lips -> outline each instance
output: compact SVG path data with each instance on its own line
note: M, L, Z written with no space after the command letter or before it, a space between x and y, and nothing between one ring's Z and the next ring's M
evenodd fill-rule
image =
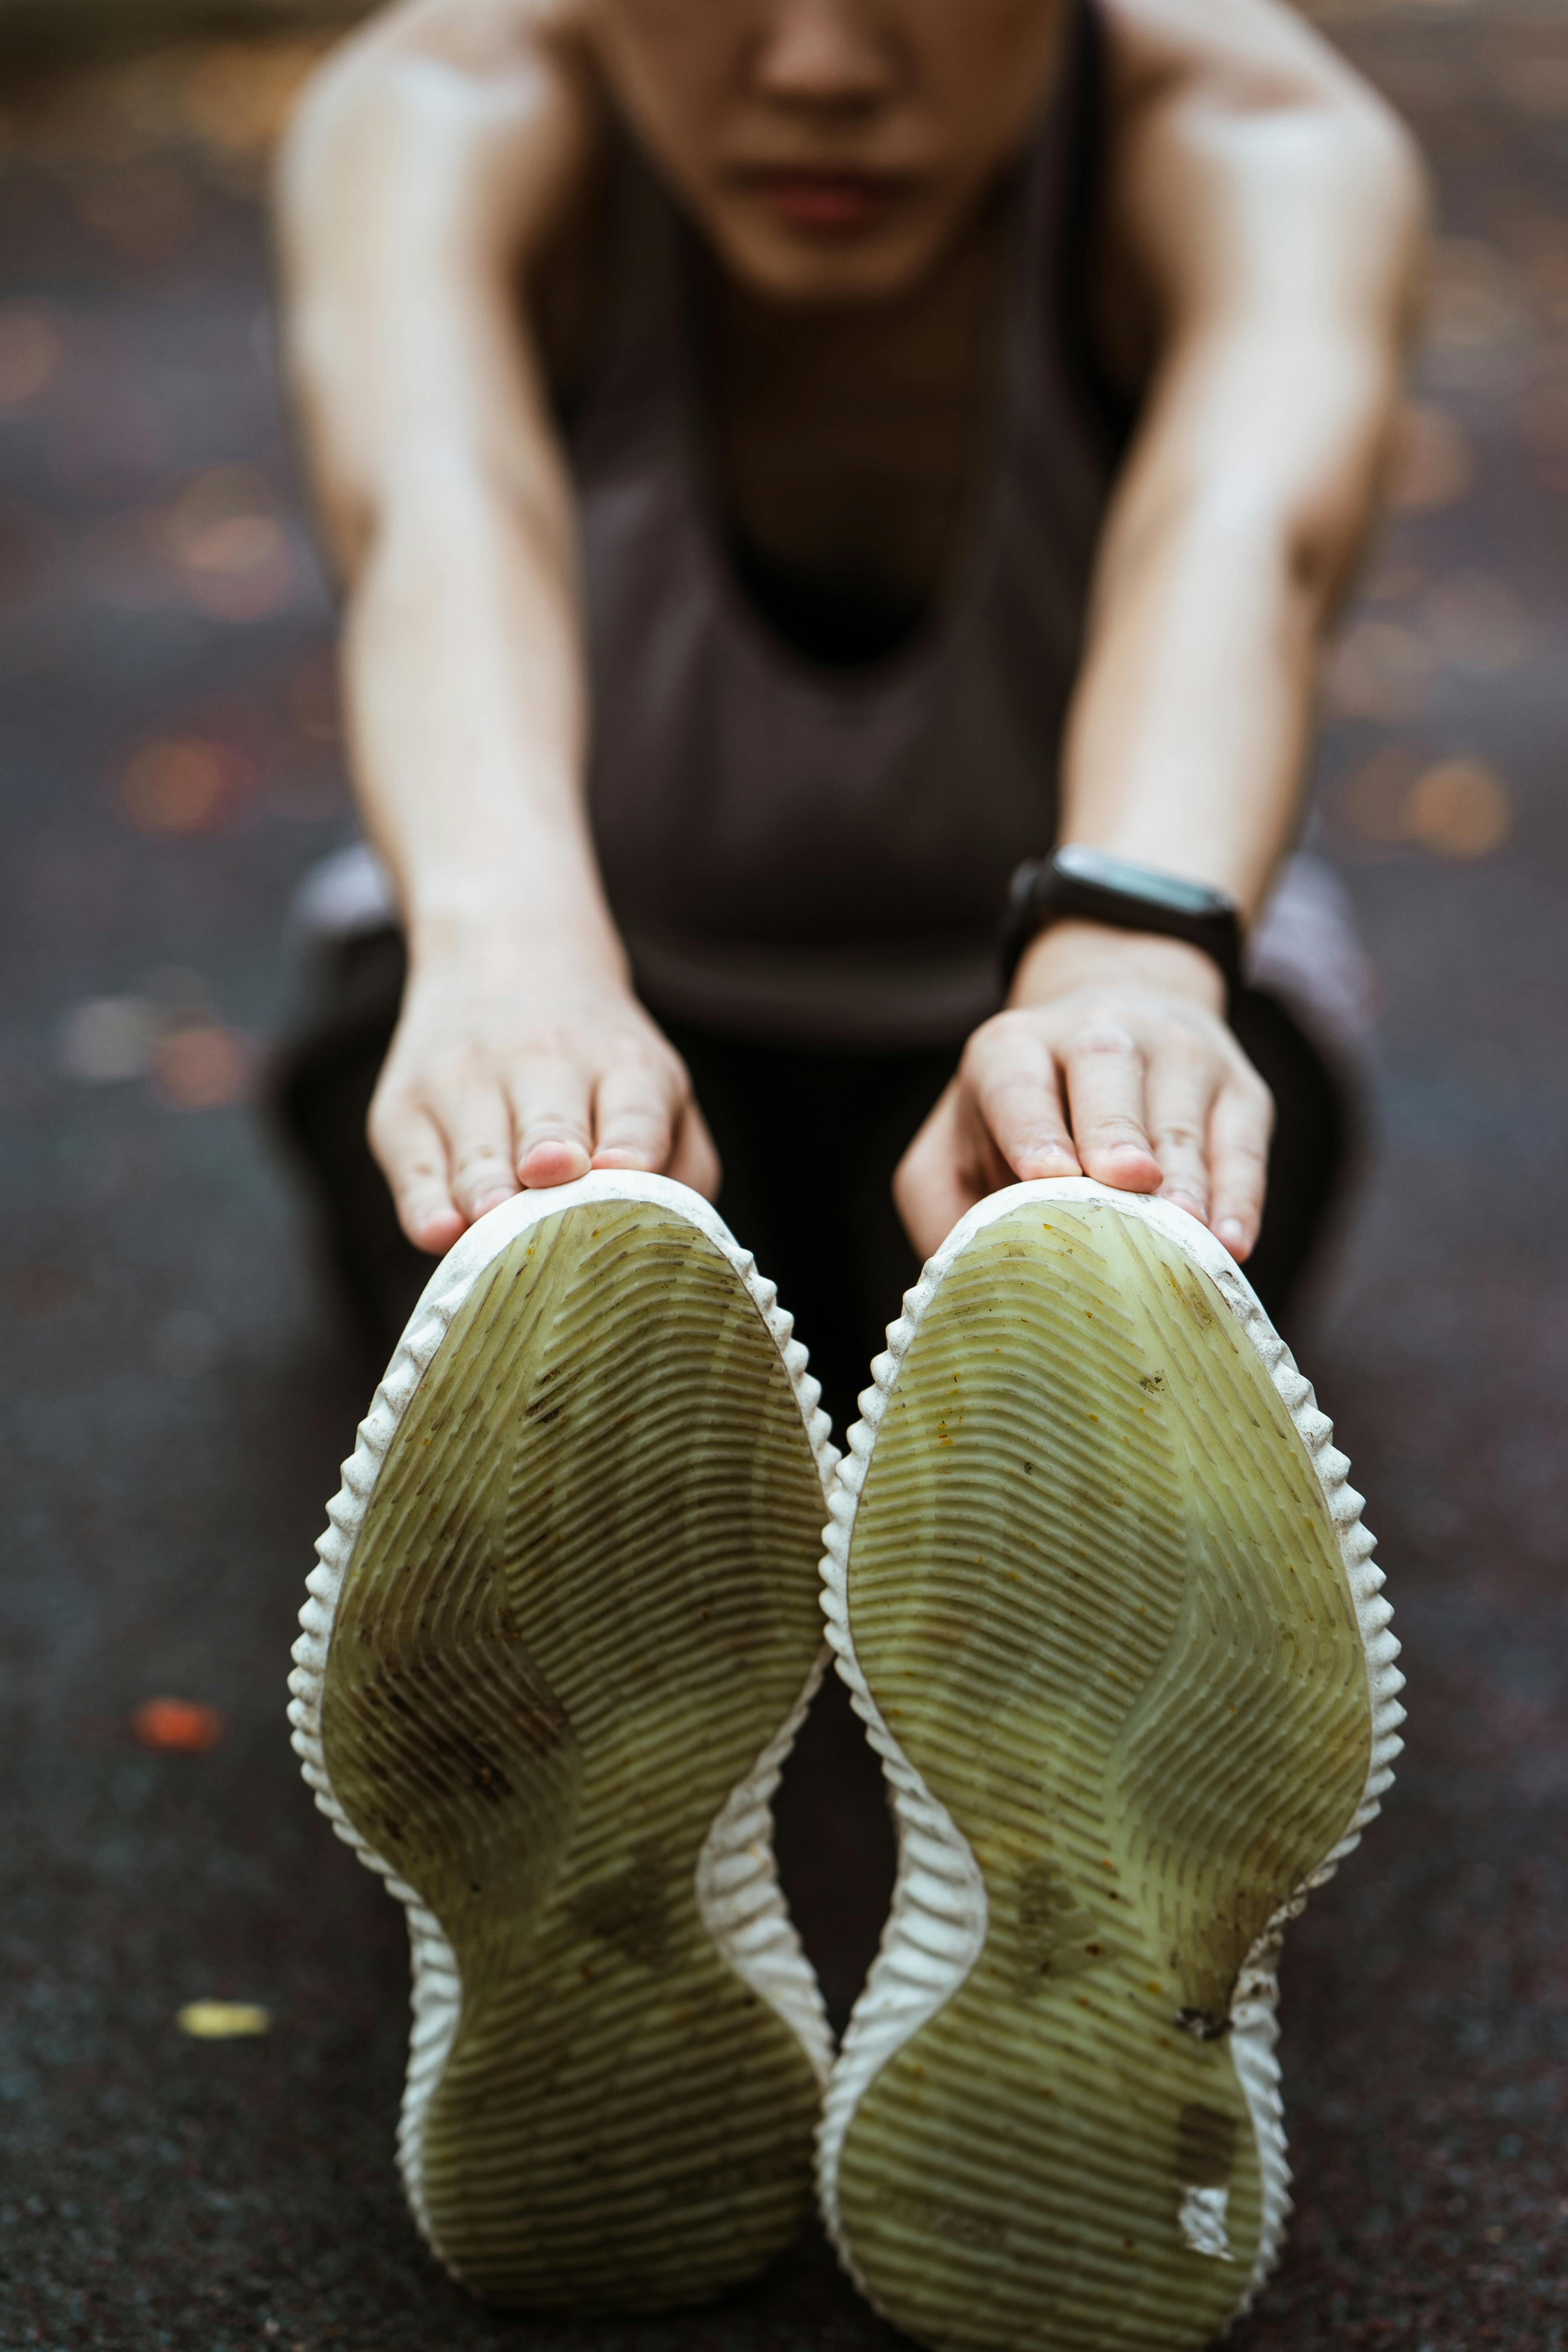
M745 173L745 185L781 222L796 232L815 237L836 238L862 234L880 222L902 193L902 184L889 176L832 171L763 170Z

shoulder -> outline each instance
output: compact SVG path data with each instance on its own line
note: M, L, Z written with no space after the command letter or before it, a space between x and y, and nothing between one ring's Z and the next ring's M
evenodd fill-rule
M505 244L525 260L549 246L590 171L598 145L600 104L583 31L584 0L399 0L379 11L331 51L306 85L280 152L278 195L286 232L291 212L329 217L342 205L391 204L405 221L414 214L453 236Z
M453 311L521 319L523 294L541 360L552 380L566 371L584 338L595 296L596 221L606 148L606 113L583 28L584 0L402 0L376 14L332 50L306 87L282 146L275 187L285 306L296 358L371 304L416 319Z
M476 103L556 71L585 48L584 0L393 0L372 12L330 50L305 87L304 113L340 102Z
M1412 266L1425 209L1425 182L1415 142L1378 93L1283 0L1095 0L1106 37L1106 239L1124 290L1122 342L1142 341L1145 366L1178 313L1217 315L1294 297L1304 278L1321 279L1353 257L1400 280Z
M1307 112L1327 124L1379 126L1391 140L1403 140L1396 119L1365 79L1284 0L1093 0L1109 38L1113 104L1123 120L1136 120L1154 110L1184 106L1206 109L1216 118L1249 119Z

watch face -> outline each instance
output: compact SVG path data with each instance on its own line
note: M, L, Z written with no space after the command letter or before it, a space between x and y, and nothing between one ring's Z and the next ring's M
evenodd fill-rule
M1203 884L1080 845L1068 845L1058 851L1053 861L1058 871L1070 879L1168 908L1184 915L1200 917L1234 912L1233 902L1224 894Z

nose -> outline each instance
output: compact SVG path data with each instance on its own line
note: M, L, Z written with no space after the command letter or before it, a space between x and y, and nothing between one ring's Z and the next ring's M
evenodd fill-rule
M862 0L775 0L767 14L752 62L753 86L759 94L784 105L841 109L870 106L890 95L898 72L891 44L881 35Z

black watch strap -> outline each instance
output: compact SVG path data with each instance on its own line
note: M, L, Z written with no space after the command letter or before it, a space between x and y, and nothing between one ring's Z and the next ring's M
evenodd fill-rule
M1010 989L1019 963L1030 942L1054 920L1072 916L1121 929L1175 938L1200 949L1215 961L1226 982L1228 1004L1242 986L1242 930L1236 902L1207 886L1079 845L1066 845L1048 858L1025 861L1014 873L1002 948L1004 989Z

